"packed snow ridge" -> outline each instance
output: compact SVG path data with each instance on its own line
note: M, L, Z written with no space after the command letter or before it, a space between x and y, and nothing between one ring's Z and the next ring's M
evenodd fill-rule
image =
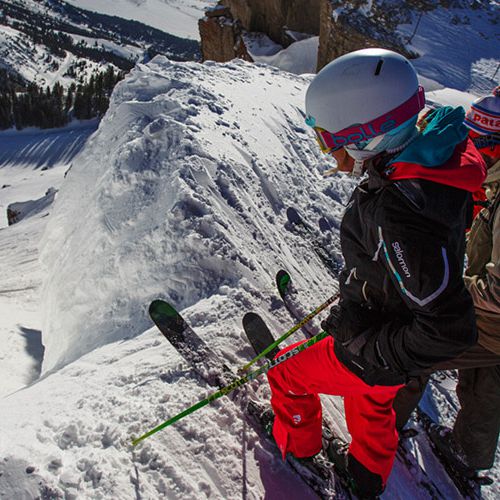
M351 184L323 179L321 170L332 166L320 158L314 140L303 125L304 92L309 78L284 73L269 67L237 62L224 65L188 63L178 64L158 56L149 66L138 66L114 92L110 109L97 131L68 173L47 229L42 254L49 273L42 306L46 319L43 326L45 348L44 371L59 367L102 345L141 333L151 324L145 313L150 300L162 296L181 309L227 289L267 286L279 263L302 270L308 257L297 253L295 245L283 231L286 207L292 204L328 217L336 227L342 210L341 198Z

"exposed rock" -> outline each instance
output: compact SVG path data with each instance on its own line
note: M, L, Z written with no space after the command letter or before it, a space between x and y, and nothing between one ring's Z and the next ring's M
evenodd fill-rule
M201 40L201 46L202 60L212 60L218 62L225 62L237 58L243 59L249 61L253 61L246 48L241 33L241 26L238 20L234 20L229 9L223 6L216 6L218 7L207 10L204 18L200 19L199 24L199 28Z
M252 61L246 47L242 36L243 32L257 32L264 33L275 42L286 47L301 37L295 33L319 34L319 20L320 12L319 7L322 0L221 0L217 6L209 8L205 13L205 17L199 21L201 44L202 59L223 62L230 60L236 57Z
M380 47L397 51L410 59L418 57L417 53L411 51L407 48L416 32L423 16L428 12L439 7L492 10L488 0L408 0L404 2L388 0L220 0L218 5L208 11L206 16L200 23L200 29L203 59L210 59L222 62L238 57L251 61L242 36L242 32L257 32L264 33L276 43L286 47L298 39L295 33L306 33L319 36L319 44L317 66L318 71L330 61L351 51L371 47ZM414 26L414 32L405 38L397 31L400 24L410 24ZM467 22L453 18L450 22Z
M8 224L9 226L15 224L17 221L18 223L20 213L8 207L7 210L7 218Z
M243 29L250 32L262 32L269 36L273 41L286 47L293 41L288 35L287 31L294 31L316 35L319 35L320 7L321 0L221 0L220 4L227 6L230 10L234 19L238 19Z
M347 2L338 0L220 0L218 5L207 10L206 15L199 23L203 61L208 59L223 62L238 57L251 61L242 36L243 31L264 33L275 42L285 47L297 40L295 33L306 33L320 36L317 70L333 59L350 51L368 47L383 47L399 51L409 57L417 57L405 49L405 42L395 33L398 23L411 21L411 14L417 9L423 12L436 6L435 0L412 0L397 5L393 3L385 5L389 0L374 2L366 0L352 0Z
M56 189L51 187L47 191L44 196L36 200L31 200L23 202L18 202L7 205L7 218L9 227L27 217L42 213L48 209L54 201L57 191Z

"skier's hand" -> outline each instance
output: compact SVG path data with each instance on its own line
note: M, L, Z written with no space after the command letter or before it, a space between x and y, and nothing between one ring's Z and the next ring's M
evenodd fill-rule
M323 330L336 339L338 338L338 332L341 324L342 318L342 307L338 304L333 306L330 310L329 316L324 320L322 321L321 326Z
M344 344L349 342L354 338L364 333L369 329L375 327L379 324L379 317L378 313L360 304L349 301L345 301L340 304L335 305L331 308L329 316L321 324L322 328L336 340Z
M348 303L347 308L343 305L335 305L331 308L328 318L321 323L322 328L328 333L337 341L343 344L350 341L354 337L361 333L364 329L363 318L360 314L362 308L358 305Z

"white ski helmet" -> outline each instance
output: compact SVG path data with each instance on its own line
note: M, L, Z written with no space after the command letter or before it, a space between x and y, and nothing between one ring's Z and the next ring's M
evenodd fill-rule
M342 56L329 63L317 74L307 89L305 102L306 108L306 123L315 129L321 147L324 152L333 151L347 145L366 141L395 129L417 114L425 105L423 90L419 85L416 72L411 63L403 56L395 52L378 48L370 48L352 52Z

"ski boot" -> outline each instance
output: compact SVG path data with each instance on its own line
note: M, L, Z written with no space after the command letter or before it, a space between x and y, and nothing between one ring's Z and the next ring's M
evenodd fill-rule
M272 432L274 420L274 413L270 405L252 400L249 400L247 407L248 412L251 417L259 423L261 427L264 431L267 436L272 436Z
M341 484L336 484L333 466L325 457L323 450L321 452L311 457L303 458L297 458L288 453L286 461L293 470L322 498L328 499L332 498L345 499L350 500L352 497L348 492L343 490ZM261 402L250 400L247 407L249 415L258 424L259 428L263 430L265 435L276 445L272 433L274 418L274 413L270 405Z
M349 453L349 443L338 437L331 434L329 429L323 428L323 446L329 461L333 464L336 473L341 477L346 486L357 498L365 500L377 499L384 489L381 477L377 474L371 472L358 461L353 455Z
M439 424L434 423L429 426L428 435L436 449L443 459L447 462L464 477L472 479L476 474L476 470L469 465L464 451L454 438L453 431L449 428Z

